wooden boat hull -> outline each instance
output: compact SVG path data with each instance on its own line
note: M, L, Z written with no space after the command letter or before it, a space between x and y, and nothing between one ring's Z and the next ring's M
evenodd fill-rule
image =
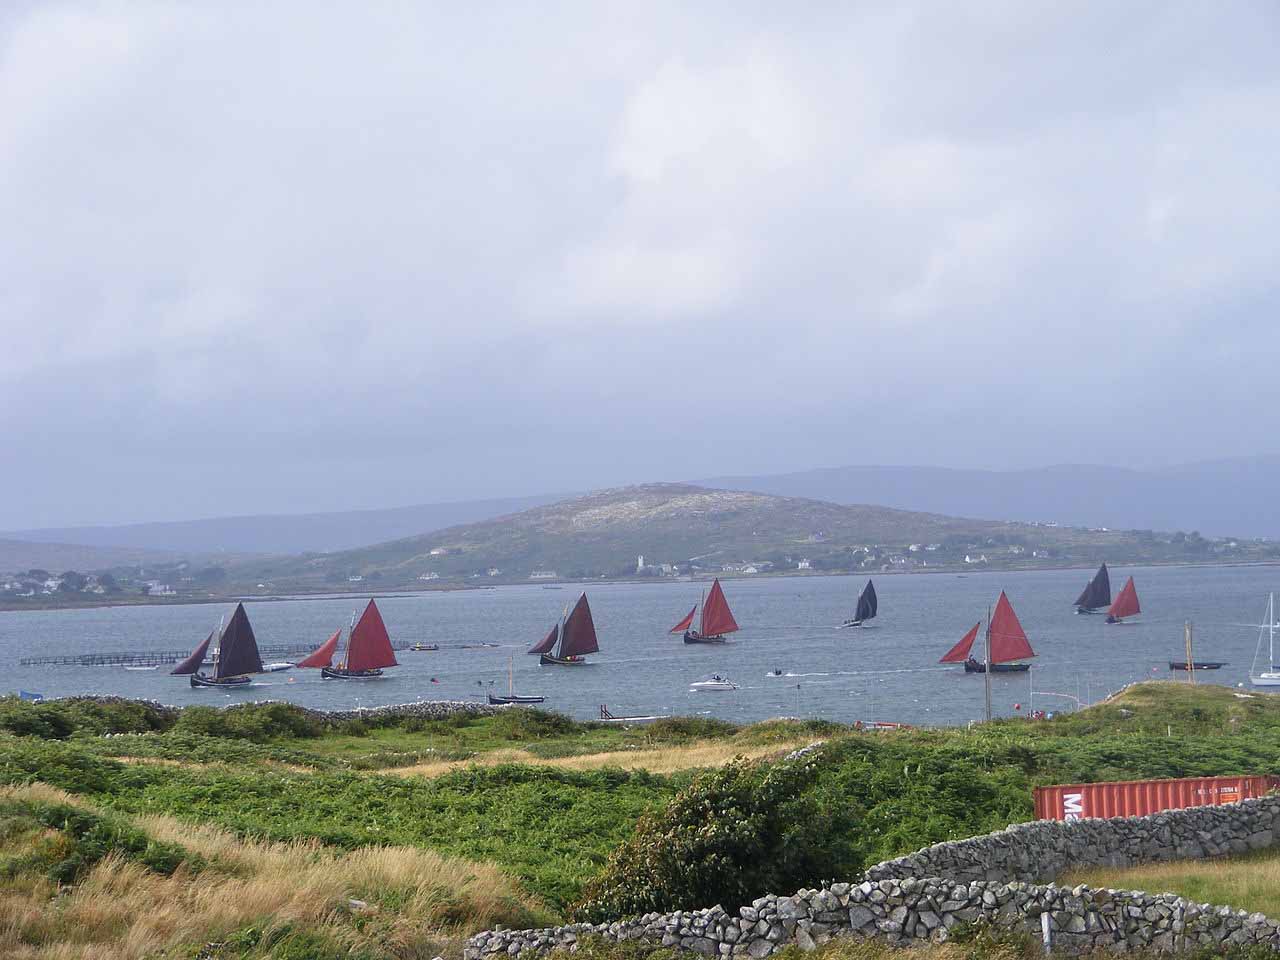
M321 672L322 679L360 680L381 678L384 671L380 668L353 671L342 668L322 667Z
M694 631L686 631L683 636L683 642L687 644L722 644L726 642L726 638L722 635L714 636L704 636Z
M213 678L198 673L189 675L190 686L194 688L209 687L236 687L250 684L253 679L249 676L239 676L224 678Z
M1029 670L1031 664L1023 663L996 663L991 666L991 673L1010 673L1025 672ZM985 665L980 662L965 661L964 668L966 673L976 673L980 674L985 672Z
M534 704L545 702L545 697L541 696L533 696L511 695L504 696L491 694L488 694L488 701L490 705Z
M1126 618L1120 617L1116 617L1108 615L1104 623L1112 625L1123 624L1127 622Z
M1194 661L1191 665L1190 669L1198 670L1216 670L1227 664L1226 662L1208 661ZM1169 666L1170 670L1177 670L1186 671L1189 669L1186 661L1169 661Z
M1104 609L1100 608L1095 608L1077 607L1075 613L1078 615L1098 615L1104 612Z
M847 620L842 623L841 628L860 628L864 625L864 621L858 620Z
M586 664L585 658L579 656L559 657L552 654L540 654L540 665L555 665L578 666Z

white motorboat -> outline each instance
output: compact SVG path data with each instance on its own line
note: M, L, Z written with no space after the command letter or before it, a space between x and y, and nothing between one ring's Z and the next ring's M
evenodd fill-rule
M690 692L718 692L733 691L738 689L739 685L717 674L705 679L690 683Z

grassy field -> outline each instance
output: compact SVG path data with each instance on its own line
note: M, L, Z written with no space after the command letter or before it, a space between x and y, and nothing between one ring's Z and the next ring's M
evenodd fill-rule
M1066 883L1131 890L1136 889L1156 893L1175 893L1197 902L1231 906L1280 918L1280 852L1268 850L1245 855L1209 861L1150 864L1121 869L1101 868L1073 872L1062 880Z
M661 839L672 810L692 818L691 856L718 859L743 874L743 895L805 885L825 877L853 877L868 864L938 841L967 836L1031 817L1031 787L1042 783L1213 774L1280 773L1280 698L1157 682L1133 688L1108 704L1046 722L1011 720L971 728L867 734L829 723L778 721L742 727L689 718L628 730L531 711L432 722L410 719L323 726L287 706L187 710L177 717L137 704L0 700L0 874L0 956L193 956L213 943L209 957L366 957L372 960L456 954L461 936L493 923L549 922L567 915L601 876L630 877L626 842L645 832ZM1277 878L1270 863L1241 861L1239 887L1211 879L1230 864L1211 864L1176 891L1278 913L1262 896ZM785 803L805 812L782 832L739 837L733 850L699 840L698 824L714 825L743 803L752 804L751 827ZM814 740L827 741L810 770L785 796L769 786L773 759ZM749 757L732 789L712 797L697 770L718 767L737 757ZM752 866L801 849L817 853L766 879ZM667 906L699 907L699 892L683 888ZM1166 882L1107 879L1113 885L1153 889Z

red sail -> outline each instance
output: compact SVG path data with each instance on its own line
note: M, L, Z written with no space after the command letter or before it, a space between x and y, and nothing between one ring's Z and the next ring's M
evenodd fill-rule
M1006 594L1002 591L990 624L991 663L1004 663L1028 658L1036 656Z
M532 655L545 654L550 653L553 649L559 637L559 623L555 623L546 637L528 649L527 653Z
M599 651L598 642L590 609L584 591L564 624L562 641L558 653L560 657L578 656Z
M319 668L331 666L334 653L340 640L341 630L338 630L317 649L305 658L294 665L298 668Z
M673 634L682 633L690 627L693 622L697 609L696 604L682 620L672 627L669 633Z
M939 663L962 663L968 658L973 645L977 637L981 622L980 620L965 634L963 638L940 659Z
M739 627L730 610L718 580L716 578L704 603L700 631L703 636L718 636L737 631Z
M212 631L209 636L202 642L195 649L187 658L182 661L171 671L171 675L187 675L196 673L202 666L206 652L214 637L214 633Z
M396 666L397 662L387 630L374 601L371 599L360 619L350 633L345 667L349 670L357 671Z
M1122 590L1110 607L1108 612L1109 616L1117 619L1137 615L1140 611L1140 606L1133 578L1130 576Z

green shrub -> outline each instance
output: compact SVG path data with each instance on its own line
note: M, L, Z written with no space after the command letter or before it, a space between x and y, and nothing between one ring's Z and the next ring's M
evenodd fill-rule
M738 727L734 724L719 719L708 717L663 717L643 729L645 742L657 744L678 744L700 739L721 739L729 737L738 731Z
M38 843L30 854L4 862L1 869L10 877L33 867L43 868L49 877L58 883L69 884L79 880L88 869L108 855L114 853L139 863L151 870L166 875L172 874L182 863L197 868L201 867L200 860L178 845L154 840L118 815L101 814L64 804L11 799L0 801L0 816L6 835L18 834L28 825L55 830L62 836L55 842Z
M852 835L853 820L846 805L821 805L811 788L817 776L816 763L804 761L768 765L740 760L699 776L660 813L642 818L631 838L611 855L604 871L589 883L581 901L573 907L574 918L594 921L679 908L719 904L731 911L768 891L789 891L826 877L851 873L857 866L856 855L842 838Z
M175 733L251 740L259 743L278 738L312 738L322 736L323 725L310 713L294 705L282 703L240 704L223 710L201 706L186 707L182 712L174 728Z
M145 702L111 698L73 698L33 702L8 696L0 698L0 730L17 735L53 739L65 739L75 734L98 735L109 733L141 733L167 729L173 725L174 710Z
M490 732L493 737L508 741L535 741L570 734L579 727L573 720L560 714L546 711L521 709L507 709L499 713L490 720Z

